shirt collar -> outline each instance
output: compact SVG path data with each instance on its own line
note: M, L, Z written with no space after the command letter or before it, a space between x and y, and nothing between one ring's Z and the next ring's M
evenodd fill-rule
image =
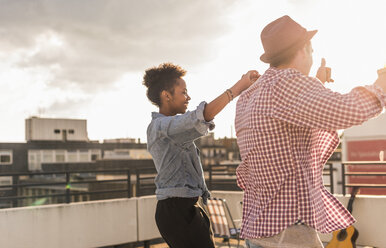
M275 67L271 67L267 70L274 71L287 71L291 73L299 74L300 73L301 75L301 72L294 68L288 68L280 69Z
M162 117L166 116L158 112L152 112L152 118L153 120L161 117Z

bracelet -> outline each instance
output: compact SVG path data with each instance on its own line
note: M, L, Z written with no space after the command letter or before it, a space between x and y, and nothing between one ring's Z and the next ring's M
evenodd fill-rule
M230 89L228 89L226 90L226 91L228 95L228 96L230 99L231 102L234 98L233 93Z
M226 94L228 98L228 102L231 102L232 98L231 100L231 96L230 96L228 91L223 92Z
M232 99L230 93L227 91L223 92L226 94L228 98L228 102L230 102Z

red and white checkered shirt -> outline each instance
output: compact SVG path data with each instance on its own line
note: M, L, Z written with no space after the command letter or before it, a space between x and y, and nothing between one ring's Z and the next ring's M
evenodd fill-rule
M386 96L380 88L375 86L357 87L347 94L336 93L324 87L318 79L306 76L294 69L283 69L269 68L251 87L242 93L237 103L235 124L238 144L241 152L242 162L237 169L237 180L239 187L244 190L243 213L241 237L251 239L276 235L299 220L318 231L325 233L344 228L354 223L355 219L335 197L327 191L323 184L322 177L323 167L339 143L339 139L336 130L343 129L359 124L379 114L385 105Z

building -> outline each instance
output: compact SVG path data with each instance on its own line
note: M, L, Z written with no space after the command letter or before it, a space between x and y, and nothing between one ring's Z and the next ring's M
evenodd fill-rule
M206 168L210 165L213 165L222 163L224 164L229 163L240 162L240 155L239 150L237 144L237 140L234 138L226 138L228 137L217 139L214 138L214 133L209 133L209 134L199 139L195 142L200 151L200 156L203 167Z
M342 151L343 161L385 161L386 145L386 129L384 128L386 125L386 114L381 114L381 115L360 125L352 127L344 131L342 142ZM379 176L352 176L348 176L348 183L357 184L386 184L386 176L381 175ZM386 164L381 165L357 165L353 166L351 165L347 166L347 172L352 173L357 173L361 172L370 173L372 172L377 173L386 173ZM362 188L360 192L361 194L386 195L386 189L378 188Z
M25 127L26 129L25 134L27 142L32 141L64 141L62 142L71 141L81 141L86 142L88 141L87 128L87 121L79 119L60 119L44 118L32 117L25 120Z
M147 161L151 161L151 155L147 152L147 148L146 144L134 139L111 139L101 143L97 141L90 141L87 134L87 121L76 119L56 119L31 117L25 120L26 142L16 143L0 143L0 173L24 173L50 171L57 171L70 168L74 170L85 168L89 169L96 168L123 168L137 163L129 162L138 159ZM59 189L51 186L49 187L25 187L18 192L12 188L0 187L0 195L6 196L47 194L63 191L63 187ZM0 185L10 185L19 183L22 181L31 183L38 182L54 181L57 180L51 176L28 177L6 176L0 176ZM97 177L95 175L86 175L92 179ZM79 186L77 190L88 190Z
M91 163L98 160L109 159L151 159L151 155L147 151L145 143L136 142L135 139L113 139L100 143L96 141L90 141L87 134L87 121L74 119L53 119L32 117L26 120L26 143L0 143L0 172L17 172L38 171L42 170L42 164L69 163L73 163L77 164L84 163Z
M83 171L103 170L110 169L114 170L141 169L149 170L148 174L144 176L143 182L144 188L135 184L140 181L138 175L133 174L132 183L134 194L153 194L154 190L153 179L155 175L154 166L151 156L147 151L147 145L135 139L109 139L102 142L90 141L87 135L87 120L63 119L42 119L34 117L26 120L26 142L20 143L0 143L0 173L24 173L28 176L0 176L0 196L33 196L63 194L67 191L64 185L56 186L52 185L65 181L65 174L30 175L34 172L41 172L45 173L71 171L71 182L82 182L71 185L71 192L75 193L70 202L106 199L121 197L127 197L127 193L86 194L90 192L104 190L112 190L116 189L123 190L127 187L127 175L108 173L87 173ZM236 138L226 138L214 139L214 132L197 140L196 144L200 150L200 156L204 169L208 170L211 165L220 165L217 170L222 168L234 177L235 169L240 162L240 155ZM63 197L46 197L21 200L12 206L43 204L63 203L67 200ZM11 185L20 183L29 184L50 184L49 186L45 185L22 187L17 190L13 189ZM340 152L335 152L331 159L340 160ZM98 183L102 181L119 179L120 183L114 182ZM0 203L0 207L11 207L8 205L4 205Z

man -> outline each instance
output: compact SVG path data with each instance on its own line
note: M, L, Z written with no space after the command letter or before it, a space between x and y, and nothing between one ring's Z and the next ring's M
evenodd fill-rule
M241 237L245 238L248 247L323 247L316 231L327 233L344 228L356 221L340 202L324 188L322 178L322 172L324 165L339 143L339 139L336 130L343 129L359 124L381 113L386 103L386 81L379 78L373 85L354 88L349 94L340 94L325 88L322 82L331 81L330 72L323 61L316 78L308 76L313 62L311 40L317 31L308 31L289 17L284 16L268 24L262 31L261 38L265 53L260 57L262 61L270 64L270 68L248 89L242 93L237 103L235 125L242 161L237 170L237 179L239 187L244 191Z

